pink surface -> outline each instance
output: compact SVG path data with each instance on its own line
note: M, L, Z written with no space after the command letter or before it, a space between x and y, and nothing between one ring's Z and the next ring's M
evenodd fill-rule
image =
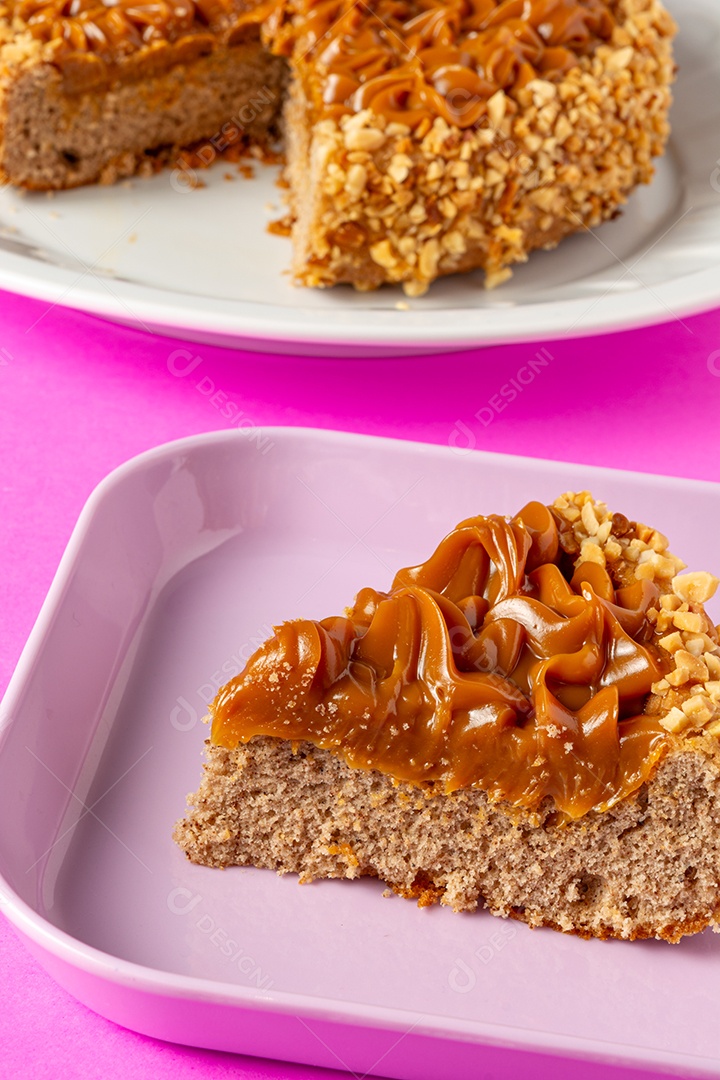
M519 346L415 360L357 361L304 360L230 352L142 334L44 305L3 295L0 362L0 692L4 688L37 613L71 529L90 490L111 468L138 452L172 438L242 422L251 438L264 439L251 425L298 424L339 428L503 451L720 480L720 311L645 331L583 341L562 340L541 347ZM76 1004L37 967L3 921L0 925L0 1076L183 1076L312 1077L320 1071L173 1047L126 1032ZM488 1060L494 1076L539 1076L537 1066ZM636 1074L617 1070L616 1080Z

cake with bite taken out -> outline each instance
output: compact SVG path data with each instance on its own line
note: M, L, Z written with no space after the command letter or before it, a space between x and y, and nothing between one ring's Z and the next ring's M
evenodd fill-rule
M296 282L319 288L346 282L363 291L393 282L418 297L439 276L481 269L489 286L498 284L536 248L551 248L569 234L598 225L618 212L632 190L653 177L653 157L663 153L668 134L674 24L659 0L147 0L8 0L0 6L0 177L28 190L55 190L126 177L164 161L177 162L180 148L207 139L214 147L244 142L268 146L283 132L292 219L293 268Z

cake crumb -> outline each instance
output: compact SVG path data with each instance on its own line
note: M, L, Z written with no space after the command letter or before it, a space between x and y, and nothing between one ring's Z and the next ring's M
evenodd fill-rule
M292 229L292 218L288 215L283 218L278 220L269 222L266 227L266 231L273 235L287 237L291 235Z

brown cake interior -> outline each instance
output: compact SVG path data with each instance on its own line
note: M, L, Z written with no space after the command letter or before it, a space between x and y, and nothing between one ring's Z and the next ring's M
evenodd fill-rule
M209 866L247 865L298 874L302 883L318 878L377 876L399 894L425 905L440 902L462 912L485 906L491 913L590 937L634 939L656 937L674 942L705 927L720 914L720 755L716 740L684 740L664 761L652 781L614 809L557 827L551 806L535 817L491 805L482 791L465 791L435 798L378 773L349 768L339 757L310 745L259 737L234 751L209 745L202 785L192 798L193 812L176 826L175 838L193 862Z
M234 118L240 117L245 137L262 144L269 141L277 134L286 77L286 64L280 59L272 56L255 40L211 52L190 62L140 80L126 81L101 93L95 88L75 94L66 94L60 72L49 66L32 67L12 83L7 93L3 169L12 183L31 189L68 188L97 181L108 183L135 174L144 161L176 160L179 147L219 134Z

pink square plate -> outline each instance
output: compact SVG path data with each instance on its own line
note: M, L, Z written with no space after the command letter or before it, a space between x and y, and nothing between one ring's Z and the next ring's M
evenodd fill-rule
M274 429L256 441L239 431L215 433L166 445L128 462L103 482L84 509L0 711L0 903L34 954L62 985L95 1010L132 1029L177 1042L400 1078L496 1075L522 1059L526 1076L570 1076L603 1077L609 1064L720 1077L720 940L707 932L678 944L585 941L496 919L483 912L463 916L385 896L377 880L321 882L300 888L295 879L252 869L212 870L191 865L171 840L172 823L183 813L185 794L199 783L205 703L279 620L340 612L362 584L389 585L394 568L422 560L456 521L478 512L513 513L532 497L548 501L563 490L588 488L615 508L662 529L691 567L719 570L720 485L319 431Z

